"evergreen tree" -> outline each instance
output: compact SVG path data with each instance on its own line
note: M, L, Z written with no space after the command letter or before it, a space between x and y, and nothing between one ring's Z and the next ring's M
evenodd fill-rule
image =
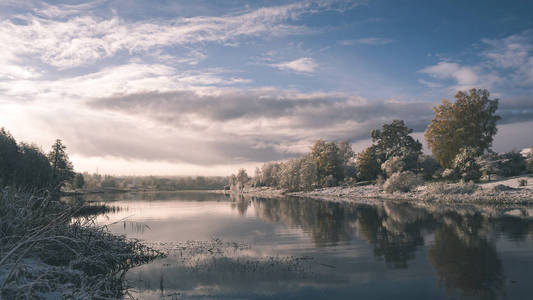
M54 189L59 190L63 187L66 182L70 182L74 177L74 173L72 164L70 161L66 152L66 146L63 145L60 139L57 139L53 146L51 151L48 155L49 160L52 168L52 186Z

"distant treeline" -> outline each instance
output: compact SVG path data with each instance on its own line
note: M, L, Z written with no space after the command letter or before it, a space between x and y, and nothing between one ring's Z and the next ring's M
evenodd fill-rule
M132 190L213 190L223 189L228 183L228 177L223 177L211 176L207 177L201 176L193 177L189 176L179 177L140 176L117 176L93 174L84 173L76 176L73 185L74 188L96 189L105 188L112 188Z
M501 118L495 114L498 106L498 99L489 99L489 92L485 90L473 89L467 93L459 91L454 102L443 100L442 104L434 108L435 116L427 128L425 134L426 141L433 155L423 155L422 144L410 135L413 131L400 119L383 125L381 129L372 130L370 134L373 144L357 154L353 152L348 142L328 142L321 140L316 141L307 155L282 162L270 162L257 169L254 177L249 177L243 168L229 178L232 189L241 191L246 186L267 186L297 191L355 183L376 181L383 184L387 192L408 191L427 180L473 181L518 175L527 172L533 172L533 151L523 154L519 152L495 153L490 148L497 130L496 122Z
M71 181L74 177L73 167L65 151L66 148L58 138L54 144L50 152L46 154L37 146L33 144L22 143L17 143L11 134L3 128L0 128L0 187L9 186L13 186L19 189L36 190L47 189L51 191L59 191L66 183Z

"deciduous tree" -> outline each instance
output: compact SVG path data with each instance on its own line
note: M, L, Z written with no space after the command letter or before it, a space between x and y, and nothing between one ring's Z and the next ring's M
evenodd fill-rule
M456 101L453 103L447 100L443 100L439 106L434 108L435 116L429 125L425 133L425 137L433 155L442 166L447 167L451 167L454 159L461 149L465 147L469 147L477 149L481 154L491 146L493 138L497 131L496 122L501 118L495 114L498 107L498 99L489 99L490 95L488 91L483 89L472 89L467 93L460 91L455 95Z

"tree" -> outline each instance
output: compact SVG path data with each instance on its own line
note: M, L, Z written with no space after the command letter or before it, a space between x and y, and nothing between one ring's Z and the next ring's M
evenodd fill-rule
M380 165L393 157L399 157L405 164L404 170L411 170L417 167L418 156L421 155L422 144L409 135L414 131L406 126L403 120L394 120L389 124L383 124L381 129L372 130L371 134L372 140L375 146L377 159Z
M19 149L17 145L16 141L10 133L3 128L0 128L0 187L7 185L12 184L17 162L19 158Z
M59 190L63 187L66 182L70 182L74 177L74 173L72 164L70 161L66 152L66 146L63 145L60 139L57 139L53 146L51 151L48 155L49 160L52 168L52 182L55 189Z
M241 192L243 191L245 186L247 185L251 178L247 175L247 173L245 169L239 169L237 175L232 174L229 179L230 185L232 189L236 189L237 191Z
M318 183L318 169L316 164L314 160L307 155L300 159L299 168L299 190L310 190L316 187Z
M21 143L19 148L20 152L19 160L17 162L17 167L14 176L14 184L19 187L35 189L44 189L49 187L52 179L52 169L48 159L46 156L37 146Z
M333 178L334 184L343 180L344 178L344 173L343 164L346 156L349 156L352 151L344 145L342 151L335 142L326 142L322 140L317 140L311 149L310 158L314 160L317 166L317 174L320 187L321 186L327 186L332 184L331 178Z
M453 162L453 166L456 173L465 181L477 181L481 176L480 166L476 161L478 150L474 148L470 147L463 147L455 157Z
M356 161L357 172L359 179L364 180L373 180L377 177L380 172L380 166L377 160L376 150L375 146L371 146L358 153Z
M498 107L498 99L489 99L489 91L482 89L472 89L467 93L460 91L455 95L456 102L452 103L447 100L443 100L439 106L434 108L435 116L429 125L425 133L425 137L433 155L442 166L450 168L455 157L463 147L469 147L476 148L480 155L492 145L493 138L497 131L496 122L501 118L495 114Z
M73 187L79 189L80 189L84 187L85 183L84 175L81 173L76 173L76 174L73 181Z

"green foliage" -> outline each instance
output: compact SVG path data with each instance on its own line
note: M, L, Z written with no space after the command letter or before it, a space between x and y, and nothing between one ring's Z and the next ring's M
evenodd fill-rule
M63 187L66 182L71 182L74 177L74 173L72 164L70 161L66 152L66 146L63 145L60 139L57 139L48 155L49 160L52 168L52 182L55 189L59 190Z
M28 189L43 189L49 187L52 180L52 169L48 160L48 159L37 146L20 143L20 156L17 165L17 169L15 172L14 182L16 186Z
M377 158L380 165L393 157L399 157L405 164L405 170L414 170L417 166L418 155L421 155L422 144L409 135L414 131L405 125L403 120L395 120L388 124L384 124L381 129L372 130L371 137L374 144Z
M49 187L52 182L52 170L47 157L42 152L37 146L23 143L19 145L9 132L2 128L0 131L0 187L12 185L18 188L37 190L45 189Z
M441 167L439 163L432 156L426 155L420 155L418 159L418 161L419 169L424 178L424 179L428 180L433 178L433 177Z
M84 175L81 173L76 173L76 174L73 181L73 187L79 189L80 189L84 187L85 183Z
M447 100L443 100L441 105L435 108L435 116L426 130L425 135L428 145L437 161L444 167L451 167L454 159L462 148L469 147L477 149L479 155L491 147L493 138L497 131L496 122L501 118L495 114L498 107L498 99L489 99L489 93L487 90L475 89L471 89L469 94L459 91L455 96L456 102L452 103Z
M380 166L377 159L376 150L375 146L371 146L358 153L356 163L358 178L365 181L368 180L373 180L377 178L378 174L380 174Z
M0 186L8 185L13 183L13 178L16 168L16 164L18 160L20 155L18 147L16 142L12 135L7 131L3 127L0 130Z
M481 175L480 167L476 160L479 152L476 148L466 147L461 149L454 159L453 164L454 169L457 174L465 181L478 181Z
M318 181L320 186L327 186L341 182L344 178L343 163L353 155L350 147L341 149L335 142L326 142L322 140L316 141L311 150L310 159L313 160L317 167L317 173ZM346 156L350 156L347 159Z

